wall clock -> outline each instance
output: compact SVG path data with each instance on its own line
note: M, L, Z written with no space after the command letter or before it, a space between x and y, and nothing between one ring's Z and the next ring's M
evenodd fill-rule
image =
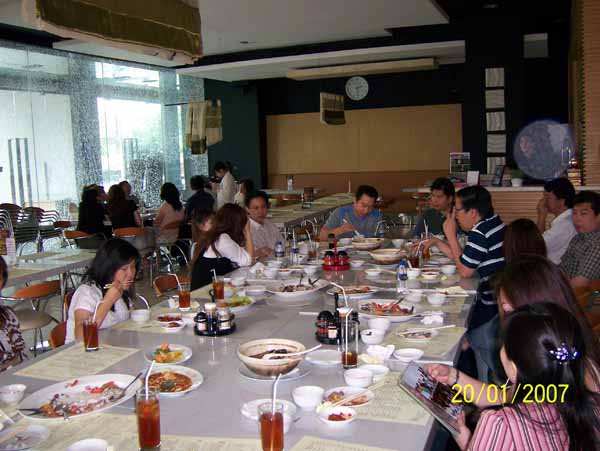
M346 84L346 93L349 98L353 100L358 101L364 99L367 95L369 90L369 86L367 81L364 77L358 76L349 78Z

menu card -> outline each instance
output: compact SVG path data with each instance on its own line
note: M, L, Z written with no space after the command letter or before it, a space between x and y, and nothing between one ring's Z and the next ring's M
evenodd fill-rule
M361 444L341 442L308 436L304 436L292 449L291 451L391 451L393 450L377 447L366 446Z
M73 378L101 373L101 372L138 351L138 349L119 347L109 345L101 343L98 351L90 352L86 352L82 343L75 343L70 346L66 346L61 350L44 359L40 360L14 373L19 376L53 380L60 381Z

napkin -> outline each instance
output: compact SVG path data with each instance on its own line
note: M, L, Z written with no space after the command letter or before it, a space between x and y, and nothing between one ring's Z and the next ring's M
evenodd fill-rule
M430 312L426 312L424 313L424 317L421 321L422 324L428 325L432 325L443 324L444 320L442 311L432 311Z
M367 355L384 361L390 358L394 351L395 347L394 345L380 346L382 345L369 345L366 350Z
M468 293L466 290L459 286L452 286L447 288L440 290L450 295L467 295Z
M265 266L263 263L259 262L256 263L256 264L249 268L249 272L253 273L254 274L260 271L264 270Z

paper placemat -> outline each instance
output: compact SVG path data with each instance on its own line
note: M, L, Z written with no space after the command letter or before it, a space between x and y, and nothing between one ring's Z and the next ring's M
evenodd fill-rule
M304 436L292 449L291 451L391 451L393 450L377 447L372 447L360 444L343 442L308 436Z
M75 343L71 346L68 346L52 355L29 366L15 373L16 375L20 376L54 380L59 381L89 375L101 373L106 369L129 356L139 351L138 349L111 346L109 345L100 343L100 350L92 352L86 352L82 343Z
M49 422L44 423L51 431L50 437L40 445L40 449L51 451L64 451L67 447L75 442L88 438L100 438L105 440L118 451L139 451L137 432L137 419L135 415L97 414L78 419L73 417L69 421L49 424ZM259 439L248 439L178 436L161 434L161 449L166 450L189 451L261 451L261 445Z
M420 326L413 324L401 324L386 335L384 342L386 344L392 344L398 348L404 348L408 347L422 349L424 352L425 357L442 357L454 348L461 338L466 330L464 327L456 327L438 330L438 335L432 338L428 342L421 343L410 341L396 335L396 332L419 328ZM425 328L435 326L422 326Z
M129 319L118 324L112 327L113 330L124 330L138 332L148 333L163 334L167 334L168 332L165 331L157 321L150 321L138 323L133 321ZM184 333L186 327L180 331L176 333L169 333L171 335L176 335L180 333Z
M430 418L430 414L418 404L398 386L398 382L400 375L396 373L392 373L387 375L383 380L369 388L375 393L374 399L367 405L357 408L359 419L419 425L424 426Z

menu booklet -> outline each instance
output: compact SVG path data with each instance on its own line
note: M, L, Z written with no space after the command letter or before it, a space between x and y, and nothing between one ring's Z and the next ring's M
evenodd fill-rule
M423 367L412 361L409 365L402 376L399 380L399 386L409 394L412 398L432 415L446 428L454 435L458 434L458 425L457 418L463 407L461 398L456 396L457 392L448 385L443 384L430 377L425 371Z

